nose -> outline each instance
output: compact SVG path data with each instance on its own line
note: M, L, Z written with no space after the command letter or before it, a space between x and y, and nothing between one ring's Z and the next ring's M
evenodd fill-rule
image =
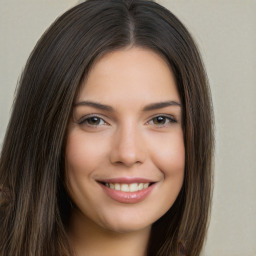
M141 164L145 161L146 155L146 150L145 143L143 143L142 135L140 131L139 127L130 123L125 126L121 127L118 128L114 136L111 150L110 159L111 163L117 165L123 165L127 167L130 167L136 164Z

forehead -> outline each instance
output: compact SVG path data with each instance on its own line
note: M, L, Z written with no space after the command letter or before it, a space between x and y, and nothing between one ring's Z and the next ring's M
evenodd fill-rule
M149 100L153 97L160 101L163 101L172 97L172 100L179 100L175 78L171 69L165 60L158 54L151 50L137 47L132 48L117 50L104 55L94 63L86 79L83 83L77 100L91 98L89 97L102 100L113 100L117 98L127 99L130 97L132 101L145 99Z

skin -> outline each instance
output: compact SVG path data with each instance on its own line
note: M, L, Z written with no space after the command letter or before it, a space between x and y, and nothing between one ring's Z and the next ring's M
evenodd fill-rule
M67 189L75 205L70 222L69 231L70 240L74 247L78 256L87 255L120 255L145 255L148 240L152 224L167 212L174 202L182 186L184 176L185 154L182 125L182 108L174 76L170 68L162 57L150 50L137 47L133 47L115 51L105 55L95 63L83 84L74 105L73 116L68 129L66 152L66 183ZM120 177L133 177L146 178L155 182L153 190L144 200L136 203L121 203L108 196L97 181L99 180ZM111 107L111 109L101 109L93 104L87 105L87 101ZM153 105L156 103L171 102L171 105L159 106Z

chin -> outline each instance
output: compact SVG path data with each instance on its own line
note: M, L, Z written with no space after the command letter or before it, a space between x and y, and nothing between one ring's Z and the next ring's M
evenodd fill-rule
M114 232L121 233L136 232L144 230L151 229L152 224L161 216L156 216L154 215L150 216L147 211L147 214L143 214L138 212L137 214L132 211L133 212L126 211L128 212L121 214L123 213L115 214L113 212L111 216L107 216L108 214L101 218L96 219L96 224L106 230L108 230Z
M123 223L118 222L116 223L108 223L103 226L102 227L106 230L116 233L124 234L125 233L137 232L146 230L151 229L151 224L146 225L145 223L144 225L141 223L133 223L129 222Z

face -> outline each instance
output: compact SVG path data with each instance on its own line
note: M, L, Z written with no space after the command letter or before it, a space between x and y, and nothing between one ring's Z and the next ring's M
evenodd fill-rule
M182 126L182 108L173 73L165 61L157 54L150 50L139 48L131 48L112 52L105 55L95 63L82 87L74 104L73 116L69 126L66 149L66 186L71 197L85 221L92 221L102 228L118 232L126 232L140 230L148 227L166 213L173 204L182 186L184 174L185 153Z

